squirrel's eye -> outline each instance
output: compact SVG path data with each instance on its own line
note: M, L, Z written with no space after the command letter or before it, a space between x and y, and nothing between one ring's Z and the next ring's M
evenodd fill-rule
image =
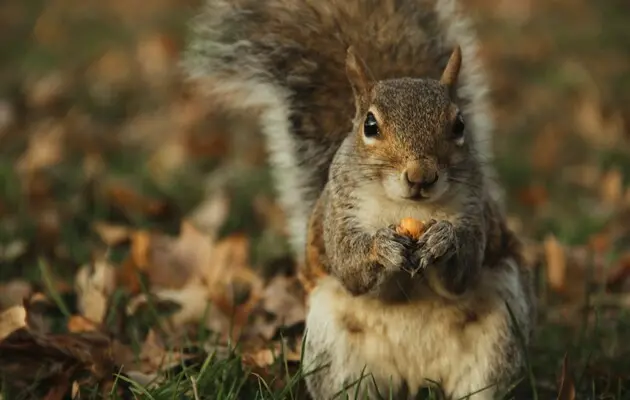
M371 138L376 137L379 133L378 125L376 119L372 113L370 112L369 111L364 122L364 135L369 138Z
M463 137L465 126L463 117L461 113L458 113L453 125L452 130L453 135L455 139L459 139Z

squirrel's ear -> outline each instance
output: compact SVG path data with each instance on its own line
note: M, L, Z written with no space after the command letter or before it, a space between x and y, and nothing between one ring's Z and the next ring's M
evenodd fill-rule
M353 46L347 48L346 65L345 63L346 73L356 97L364 97L374 84L374 80L370 70L361 58L356 52Z
M461 49L459 45L456 45L443 72L441 77L440 82L447 87L452 97L455 93L455 91L457 84L458 78L462 61Z

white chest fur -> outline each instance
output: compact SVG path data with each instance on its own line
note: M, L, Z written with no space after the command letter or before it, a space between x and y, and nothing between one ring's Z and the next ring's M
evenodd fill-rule
M528 308L521 289L516 265L509 261L502 270L486 271L481 289L457 304L431 296L415 302L394 305L361 296L356 297L348 294L334 278L324 278L310 296L310 308L307 319L307 345L304 360L307 369L317 367L315 360L323 355L331 367L323 378L326 386L339 388L348 383L360 380L362 374L373 374L363 377L363 395L373 381L386 396L391 388L396 392L405 383L413 392L426 383L425 378L440 382L443 388L458 398L489 386L492 373L517 361L518 355L505 352L513 340L508 313L503 301L508 300L512 309L520 316L526 316ZM493 390L485 390L471 397L476 400L493 398ZM354 387L349 394L354 395Z
M446 214L431 203L427 203L408 201L399 201L393 200L385 195L379 184L373 184L356 190L353 194L359 200L354 212L354 215L365 230L369 232L374 232L379 229L387 226L391 224L399 224L403 218L413 218L422 221L427 221L432 218L439 220L448 218Z

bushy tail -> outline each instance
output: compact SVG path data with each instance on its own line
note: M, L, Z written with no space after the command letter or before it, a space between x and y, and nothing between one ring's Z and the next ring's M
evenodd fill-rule
M467 19L462 15L457 0L206 0L205 7L193 23L192 36L183 58L183 66L189 77L197 81L214 101L220 100L227 108L257 115L260 129L265 138L280 203L287 215L292 246L298 262L303 261L308 214L326 182L329 164L340 143L350 130L354 107L351 89L345 75L344 61L347 47L351 44L367 63L377 79L407 76L439 78L455 42L461 46L463 59L458 91L465 117L470 121L477 152L484 165L493 194L500 200L501 193L494 183L494 171L491 166L492 156L492 127L487 102L487 82L479 60L476 35Z

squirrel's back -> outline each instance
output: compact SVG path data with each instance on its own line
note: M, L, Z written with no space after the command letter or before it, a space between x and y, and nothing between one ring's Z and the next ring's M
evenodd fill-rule
M340 143L351 130L351 120L355 113L352 91L345 72L346 49L351 45L364 60L377 79L408 77L426 77L439 79L455 44L460 44L463 58L458 91L459 102L471 132L480 160L487 168L488 182L492 181L492 127L487 102L487 80L479 58L476 35L457 0L206 0L205 8L193 23L193 36L185 53L183 64L190 78L199 79L209 95L233 108L259 116L259 128L265 136L280 201L288 216L290 236L296 256L301 260L303 255L308 215L327 178L330 162ZM498 187L492 192L499 196Z

